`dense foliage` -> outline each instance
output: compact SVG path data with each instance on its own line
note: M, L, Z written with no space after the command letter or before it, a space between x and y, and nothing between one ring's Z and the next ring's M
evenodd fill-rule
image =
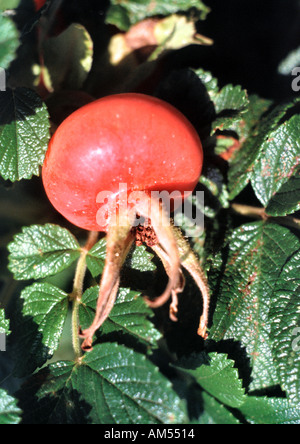
M0 211L1 215L0 252L0 333L7 336L6 352L0 352L0 424L26 423L179 424L294 424L300 422L300 309L300 220L300 127L299 100L293 92L291 71L300 60L299 51L282 61L280 68L290 83L289 100L279 100L236 84L220 81L201 62L214 57L214 41L201 33L211 10L200 0L181 0L174 2L163 0L62 1L0 0L0 67L6 71L7 90L0 92ZM144 246L136 247L125 264L118 299L108 319L99 332L93 351L82 356L79 350L78 325L86 328L94 317L99 281L105 258L105 238L100 238L89 251L84 250L89 234L69 224L57 214L45 197L39 174L51 135L66 116L92 98L127 91L135 91L157 96L173 104L187 116L200 134L205 151L205 166L197 189L205 192L205 229L189 240L208 276L212 297L209 336L205 342L197 334L197 324L202 311L201 296L190 281L180 298L179 323L171 323L167 307L152 311L143 300L142 293L160 294L166 279L161 263ZM176 216L183 230L189 221ZM200 206L199 202L191 196L191 204Z

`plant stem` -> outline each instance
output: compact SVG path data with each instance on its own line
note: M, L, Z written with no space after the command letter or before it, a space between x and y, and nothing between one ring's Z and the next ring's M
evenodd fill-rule
M81 254L77 264L72 293L70 295L70 299L72 302L72 340L73 348L75 355L77 361L82 355L79 336L78 333L79 325L79 321L78 317L83 291L84 280L86 272L87 267L86 262L86 257L89 251L97 242L99 233L97 232L90 232L88 238L87 242L81 250Z
M265 208L262 208L245 205L235 203L231 206L234 212L246 217L251 217L249 218L268 220L272 221L281 225L285 225L292 228L300 230L300 220L291 216L280 217L270 216L265 212Z
M72 313L72 342L76 361L77 360L82 356L79 337L78 334L78 327L79 329L78 322L78 316L80 303L81 302L76 299L73 300Z

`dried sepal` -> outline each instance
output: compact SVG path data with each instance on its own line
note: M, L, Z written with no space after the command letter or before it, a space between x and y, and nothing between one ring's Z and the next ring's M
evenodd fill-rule
M178 311L178 294L184 291L185 283L185 279L181 269L180 268L179 280L176 286L171 293L172 301L170 305L170 319L174 322L178 321L177 315ZM171 265L171 259L169 256L162 248L159 244L158 244L151 247L154 252L155 252L162 262L167 274L169 276ZM146 300L147 304L152 308L155 308L162 305L159 298L154 301Z
M92 347L93 336L107 318L116 300L120 282L120 270L134 242L138 244L145 242L161 259L169 279L167 286L162 295L153 300L146 299L147 304L152 308L160 307L172 298L170 306L170 319L177 322L178 306L178 294L184 291L185 279L182 270L182 266L190 273L200 290L203 298L203 313L200 319L198 334L206 340L210 297L208 283L197 257L193 252L189 244L183 236L180 230L172 225L162 204L159 200L151 199L143 193L139 196L132 206L119 214L117 224L110 226L107 236L107 251L106 260L101 282L95 317L91 326L84 331L80 331L80 335L84 340L81 348L85 351L90 351ZM144 220L144 227L137 226L137 218Z
M179 253L170 220L162 204L159 200L151 199L141 199L136 206L137 211L146 219L150 219L154 231L157 239L157 243L166 254L167 272L169 279L167 286L163 294L153 301L147 300L148 305L153 308L161 306L168 301L172 294L173 298L174 320L175 316L177 304L176 305L177 294L182 291L182 278Z
M182 234L180 230L174 227L173 230L180 256L181 265L185 268L192 277L200 290L202 295L203 303L203 313L200 319L198 331L198 335L206 339L207 337L207 329L209 317L210 297L210 291L207 279L205 274L201 267L199 260L192 250L189 244Z
M82 349L85 351L90 351L92 347L93 336L107 318L113 306L117 296L120 280L120 270L134 242L134 237L131 232L132 222L127 215L123 216L118 225L111 226L108 232L107 239L107 252L104 270L101 281L95 317L91 326L87 329L83 331L80 331L80 337L85 339L82 345Z

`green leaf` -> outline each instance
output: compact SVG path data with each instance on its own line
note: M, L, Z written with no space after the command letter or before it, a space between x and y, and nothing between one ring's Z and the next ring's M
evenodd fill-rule
M85 355L80 364L75 365L70 362L59 362L51 365L40 372L27 383L20 395L26 423L82 424L86 423L99 424L181 424L185 418L185 412L180 400L173 390L171 384L145 356L123 346L111 343L94 346L93 351Z
M297 167L294 174L289 178L287 182L282 185L280 189L276 193L270 200L267 206L266 211L267 214L273 216L284 216L292 213L296 211L300 210L300 202L299 198L300 192L300 168Z
M116 3L115 4L111 4L106 16L106 23L109 24L117 26L121 31L126 31L130 28L131 24L129 15L124 7Z
M217 78L216 80L209 71L207 72L201 69L194 71L206 87L209 95L214 105L216 116L215 120L212 124L212 135L218 130L224 130L234 128L241 121L243 113L247 111L249 105L249 101L247 91L242 89L240 85L234 86L230 84L219 90Z
M240 409L242 414L244 415L248 422L252 424L273 425L291 425L300 424L300 412L299 405L295 407L289 404L287 400L283 398L270 398L249 396L246 401Z
M249 103L247 109L245 113L243 113L242 120L236 128L235 126L235 130L239 136L241 142L245 141L251 134L256 128L259 122L268 111L274 102L260 97L254 94L248 96Z
M268 139L261 147L261 154L260 159L256 163L253 172L253 176L251 182L253 188L258 198L265 207L269 204L270 200L276 198L276 194L290 179L294 177L295 171L299 172L300 156L300 143L299 139L300 133L300 116L296 115L283 124L276 130L270 134ZM283 216L287 214L283 200L287 199L288 205L288 211L295 211L300 208L299 197L299 193L295 208L290 208L290 203L289 195L285 192L280 201L282 205L277 207L276 215ZM290 198L295 199L293 186L289 193L293 193Z
M284 116L289 108L293 107L295 103L291 102L291 103L280 105L276 107L260 118L256 126L252 129L251 133L235 156L230 164L230 167L228 175L228 180L229 196L232 201L247 185L253 176L254 166L261 156L263 144L267 141L270 135L277 128L280 121ZM262 110L264 109L264 103L262 103ZM252 110L255 109L252 102ZM260 105L258 111L261 109Z
M166 0L157 0L154 2L150 0L133 0L129 1L125 0L112 0L111 5L107 13L106 20L107 23L120 27L118 28L125 31L132 25L146 18L160 15L167 16L176 13L180 11L184 12L189 10L192 8L196 8L201 18L204 19L210 10L201 0L178 0L175 2L169 2Z
M89 251L87 256L86 259L87 266L91 273L93 277L99 276L103 271L105 262L106 252L106 240L107 239L103 238L90 250Z
M300 285L300 251L298 251L284 266L278 281L273 292L269 317L271 324L272 351L280 377L281 388L286 392L288 399L293 405L300 405L300 358L299 347L297 344L297 335L300 336L300 311L299 307Z
M6 333L4 334L8 335L10 334L9 327L10 323L8 322L10 321L5 318L5 313L3 309L0 309L0 333Z
M67 315L69 302L67 294L55 286L45 283L36 283L31 286L25 288L20 295L23 302L22 314L23 316L18 327L17 354L16 374L21 375L32 373L37 367L41 367L46 361L51 358L58 347Z
M208 393L222 403L230 407L237 408L241 406L245 401L245 391L242 386L242 382L239 378L238 371L234 367L234 361L230 360L226 354L210 353L207 355L204 353L187 358L184 358L175 366L194 377L198 384Z
M37 225L23 228L22 233L15 236L13 242L9 244L8 249L10 253L9 258L9 269L17 280L38 279L57 274L70 266L75 261L80 257L80 246L75 238L68 230L52 224L47 224L43 226Z
M273 360L272 349L271 329L269 315L272 297L276 284L283 285L284 283L280 277L282 269L287 261L300 247L300 242L288 229L274 224L259 222L244 225L234 231L232 236L220 257L227 258L223 266L217 258L211 270L210 280L212 289L218 302L214 315L210 338L217 341L232 339L240 342L247 352L252 370L250 390L257 390L278 384L279 380L276 366Z
M211 98L214 94L218 94L219 90L218 84L218 80L208 71L206 71L202 69L196 69L195 72L205 86Z
M138 270L143 272L150 271L155 271L156 267L152 261L152 260L154 256L153 254L149 253L144 245L136 247L135 248L130 259L130 265L132 269Z
M19 46L19 33L14 23L11 18L5 16L0 12L0 27L1 31L0 38L0 67L3 69L7 69L12 61L15 59L16 53ZM0 5L0 9L4 9Z
M198 420L197 423L207 425L236 425L240 424L239 420L235 418L231 412L223 405L216 400L216 399L205 392L201 392L201 400L203 407L203 411Z
M147 345L156 346L161 336L159 332L154 327L149 318L153 316L153 312L146 304L141 296L137 293L125 288L121 288L114 306L108 318L101 328L101 334L108 334L116 331L131 335L140 342ZM80 324L83 329L88 327L93 321L100 287L96 286L89 289L83 294L79 312Z
M17 407L17 402L14 398L9 395L8 395L6 391L0 388L0 425L10 425L14 424L15 425L20 423L22 411Z
M216 120L213 123L212 134L217 130L223 130L231 128L235 123L241 121L241 113L246 111L249 103L247 92L240 87L241 86L226 85L222 90L217 93L212 93L210 94L214 103L217 116Z
M76 90L81 89L91 69L93 61L93 40L85 28L81 25L72 23L64 32L55 37L44 39L41 50L43 55L43 63L41 67L44 82L49 91L58 91L62 89ZM38 69L34 74L39 74Z
M0 10L4 11L5 10L10 9L14 9L18 7L19 5L21 0L0 0Z
M246 91L241 88L241 86L234 86L229 84L224 87L221 91L213 96L215 107L217 114L228 111L246 111L249 102Z
M213 165L210 165L205 168L200 178L200 183L206 188L204 189L205 195L205 203L204 214L208 217L215 218L217 214L221 208L229 208L228 194L227 187L225 183L225 179L222 173L218 168Z
M43 163L48 144L50 137L49 127L50 127L48 111L45 105L36 93L26 88L18 88L14 90L9 90L0 93L0 173L4 179L14 181L24 179L29 179L34 175L39 175L39 168Z

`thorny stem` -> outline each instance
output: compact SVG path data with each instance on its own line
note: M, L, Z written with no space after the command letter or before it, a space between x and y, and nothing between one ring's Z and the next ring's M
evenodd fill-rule
M240 204L235 203L231 206L235 213L239 214L243 216L252 218L256 219L260 219L272 221L279 224L285 225L289 227L294 228L300 230L300 220L291 216L279 217L271 216L267 214L265 208L261 208Z
M84 280L86 272L87 267L86 262L86 257L89 251L96 243L98 239L99 233L91 231L89 234L87 242L81 250L81 254L77 264L74 280L72 293L70 295L70 299L72 302L72 341L74 353L77 361L81 356L81 350L79 337L78 333L78 329L79 321L78 316L83 290Z

